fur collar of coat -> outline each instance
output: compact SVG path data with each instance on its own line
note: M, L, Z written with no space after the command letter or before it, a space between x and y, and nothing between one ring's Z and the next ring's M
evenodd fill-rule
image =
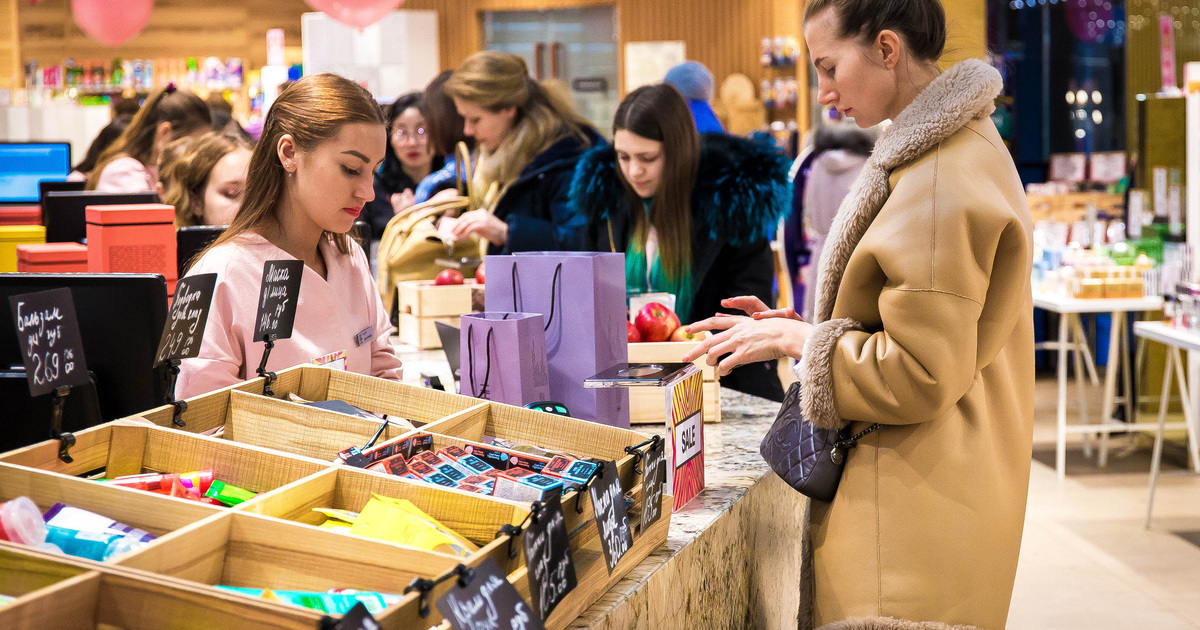
M784 155L768 143L721 134L704 134L702 138L700 160L692 200L694 235L739 246L774 237L778 220L790 210L790 191L787 185L787 174L790 164ZM629 211L626 194L620 179L614 148L610 145L593 147L579 159L569 196L592 222L603 222L616 212Z
M972 121L990 115L994 109L994 99L1003 86L999 72L981 60L969 59L957 64L934 79L879 137L872 154L838 210L819 261L813 322L816 326L806 343L798 373L802 385L801 408L807 419L822 428L839 428L842 423L833 406L831 366L833 347L847 330L862 330L861 323L848 319L830 320L841 279L853 251L889 197L889 173L918 159Z

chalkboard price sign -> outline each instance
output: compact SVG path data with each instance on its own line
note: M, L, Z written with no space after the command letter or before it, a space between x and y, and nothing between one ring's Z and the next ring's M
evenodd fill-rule
M90 382L71 292L63 288L34 293L10 296L9 300L31 396L40 396L54 391L61 386L72 387Z
M363 603L359 602L352 607L341 619L336 621L326 618L327 622L322 624L322 629L335 630L380 630L380 625L369 612Z
M645 456L643 467L643 495L644 499L641 517L641 527L643 531L659 519L662 514L662 501L666 475L665 440L658 440L651 445Z
M603 463L589 490L595 513L595 519L608 570L610 574L632 545L632 535L623 491L619 479L615 462L609 461Z
M198 356L204 331L208 317L217 277L215 273L184 277L177 283L176 290L156 356L156 362L161 362L171 359L184 359Z
M453 587L437 601L437 608L455 630L478 630L482 629L509 630L544 630L544 626L518 592L504 577L495 561L489 558L472 570L473 574L466 585Z
M261 341L269 334L276 339L287 339L291 336L295 318L304 264L302 260L271 260L265 262L256 321L255 339Z
M569 539L559 493L552 493L525 531L523 542L527 562L532 604L540 619L545 620L555 608L577 585L577 578L569 545Z

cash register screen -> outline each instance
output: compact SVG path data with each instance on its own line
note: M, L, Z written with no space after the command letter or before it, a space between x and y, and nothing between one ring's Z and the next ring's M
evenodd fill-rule
M0 142L0 204L9 203L39 203L39 181L64 181L71 169L70 156L70 145L65 142Z

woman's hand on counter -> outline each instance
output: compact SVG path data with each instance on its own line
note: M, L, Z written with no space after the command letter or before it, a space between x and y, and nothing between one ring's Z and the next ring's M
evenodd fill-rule
M737 297L723 299L721 303L722 307L741 310L755 319L764 319L776 317L781 317L798 321L804 321L793 308L771 309L759 298L755 296L739 296Z
M683 357L683 361L689 362L707 354L706 364L717 367L718 374L723 376L739 365L788 357L800 359L806 341L814 326L798 319L780 316L761 319L743 316L734 316L722 314L690 324L687 328L689 332L712 331L714 335L702 341Z

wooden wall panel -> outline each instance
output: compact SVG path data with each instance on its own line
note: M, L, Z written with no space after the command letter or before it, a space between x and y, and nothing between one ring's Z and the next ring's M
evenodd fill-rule
M19 81L22 74L19 29L17 20L18 0L0 0L0 89L11 88L14 81Z
M1137 94L1154 94L1162 87L1161 70L1159 20L1160 15L1174 16L1176 57L1177 84L1182 87L1183 63L1191 61L1200 61L1200 4L1195 0L1128 0L1126 7L1127 16L1126 63L1126 145L1130 151L1136 151L1140 134L1137 101Z

